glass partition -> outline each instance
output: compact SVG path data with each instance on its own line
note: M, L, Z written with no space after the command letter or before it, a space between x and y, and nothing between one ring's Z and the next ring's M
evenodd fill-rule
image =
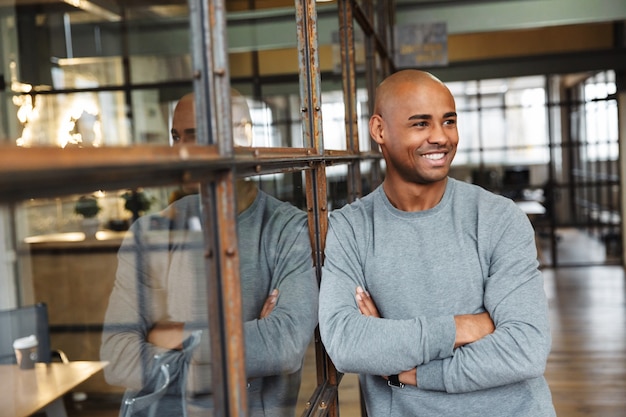
M289 83L272 85L267 83L261 86L263 97L255 97L249 85L243 84L234 79L231 85L237 91L244 95L250 108L251 120L251 127L253 134L252 147L274 147L301 148L305 147L302 132L301 110L297 84Z
M176 368L181 360L188 363L188 376L171 374L172 383L187 392L185 396L174 390L159 402L159 408L172 410L184 403L189 410L209 410L212 406L210 335L207 319L207 296L212 290L207 288L203 220L197 185L116 190L28 201L17 205L13 212L18 252L18 291L24 304L43 302L48 305L52 346L65 352L70 360L109 361L103 375L89 380L82 388L105 409L120 409L123 400L138 396L159 379L159 364L168 364L170 371L183 372L184 367ZM249 404L250 410L275 407L295 413L298 402L303 407L317 383L312 341L317 315L317 286L308 229L303 173L275 174L237 180L235 186L242 302ZM307 373L301 367L308 354ZM300 384L309 390L301 393Z
M65 353L69 361L110 361L103 373L98 373L74 390L72 405L82 403L87 408L84 412L94 412L96 407L102 410L120 410L123 391L130 387L139 388L142 376L148 376L152 369L150 364L142 362L145 345L138 339L142 325L146 336L149 326L148 318L154 322L164 318L175 319L160 303L158 286L151 287L150 282L156 283L157 276L139 275L139 257L145 256L146 265L151 265L158 256L157 243L148 250L148 242L164 239L164 234L168 231L166 209L173 187L114 190L30 200L7 207L6 216L11 219L15 229L13 246L16 251L15 283L20 305L47 304L50 332L50 346ZM108 327L111 333L119 336L114 342L101 344L103 332ZM128 230L134 219L141 215L144 235L140 234L137 224Z
M343 164L339 165L330 166L326 168L328 201L328 205L329 211L343 207L345 204L349 203L350 198L348 192L348 165Z
M278 1L270 2L226 2L229 13L227 19L227 37L228 41L231 85L248 99L252 116L252 124L255 134L252 146L262 148L301 148L310 146L303 141L302 128L303 111L313 111L313 109L303 109L300 103L300 85L298 81L299 62L296 17L296 10L293 2Z
M7 42L5 67L9 68L7 80L9 91L6 97L6 106L8 130L7 142L22 147L44 146L69 147L129 146L135 144L167 144L167 113L163 111L169 101L191 89L192 74L188 9L186 4L128 4L97 6L89 2L75 8L68 2L49 2L41 6L21 6L0 17L5 28L15 25L19 38L13 43Z
M241 277L247 377L250 385L247 392L251 416L263 411L264 415L295 415L303 409L303 400L308 400L317 384L314 362L312 364L313 336L317 320L317 286L307 222L307 212L297 207L304 201L302 173L264 175L260 177L238 180L236 187L239 202L245 202L238 207L237 218Z
M338 2L323 5L323 23L316 17L317 3L299 1L219 1L176 1L167 2L27 2L0 8L1 64L7 88L0 90L0 182L1 282L0 309L43 302L48 305L52 347L65 351L70 361L108 362L104 370L73 389L71 416L92 415L98 410L118 416L124 397L142 405L145 394L158 392L168 379L178 394L164 399L163 410L187 406L190 413L229 409L234 413L277 407L291 415L333 413L337 406L336 392L337 376L316 334L317 293L329 209L340 207L377 183L381 167L376 158L346 146L346 126L356 126L352 134L362 152L370 152L367 129L373 72L380 73L385 57L366 58L369 29L356 29L355 56L332 52L337 45L326 29L339 27ZM178 104L192 91L203 112L194 119L202 136L195 137L196 126L180 129L173 121ZM342 60L353 60L352 93L345 90ZM242 98L250 112L244 116L231 106ZM173 146L190 128L194 138L182 146ZM279 389L258 391L261 385ZM366 69L377 61L378 70Z
M365 71L357 73L356 83L357 87L357 95L356 99L357 105L357 119L359 146L360 152L378 151L378 147L372 140L369 131L369 120L371 116L370 108L370 92L368 91L366 75Z

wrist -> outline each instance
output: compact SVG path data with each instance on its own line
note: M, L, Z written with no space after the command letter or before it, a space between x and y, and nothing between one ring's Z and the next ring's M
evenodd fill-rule
M389 375L388 378L387 382L388 386L391 386L400 388L404 388L405 384L404 383L400 381L399 376L398 374L392 374L394 375Z

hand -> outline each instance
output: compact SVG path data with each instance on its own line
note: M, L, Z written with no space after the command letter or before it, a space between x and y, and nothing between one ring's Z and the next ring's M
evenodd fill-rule
M184 323L180 322L162 321L164 322L157 322L148 333L147 340L149 343L162 348L174 350L182 350Z
M456 327L456 336L454 348L474 342L490 334L495 330L495 326L488 312L483 313L454 316Z
M359 285L356 289L355 297L361 314L365 316L380 318L380 314L374 302L369 293L362 289ZM417 386L416 377L416 368L401 372L398 376L400 381L406 385L410 385ZM388 380L388 376L383 376L384 380Z
M406 371L404 371L399 374L398 374L400 382L405 383L403 384L407 385L417 386L417 380L416 376L417 368L413 368L413 369Z
M277 302L279 292L278 289L274 289L270 294L266 300L262 308L261 312L258 319L262 319L268 316L273 310Z
M379 318L381 317L374 302L369 293L362 289L359 285L356 289L356 293L355 297L361 314L370 317L374 317Z

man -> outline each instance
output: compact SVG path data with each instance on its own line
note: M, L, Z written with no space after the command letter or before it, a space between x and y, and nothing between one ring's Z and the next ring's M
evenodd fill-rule
M176 371L176 384L159 403L156 416L182 416L181 400L185 400L188 415L211 415L211 356L207 322L206 278L200 198L195 194L182 196L163 212L170 220L169 230L151 230L148 216L139 219L132 227L119 252L119 262L116 280L105 319L101 356L111 364L104 370L107 382L141 392L146 391L147 377L155 372L154 356L186 351L193 330L202 329L202 337L188 365L179 370L171 363L169 371ZM293 416L300 384L303 358L317 322L317 284L313 269L306 214L289 204L278 200L258 189L253 181L238 180L236 189L238 215L237 224L242 294L242 307L249 412L250 416ZM175 110L172 131L174 143L195 142L195 120L193 95L187 95L180 100ZM242 105L243 96L233 97L233 105ZM238 137L236 143L249 143L249 137ZM248 112L246 107L235 109L234 115Z
M430 74L415 70L403 70L388 77L377 87L374 113L369 123L371 137L379 144L386 162L386 176L383 184L367 196L331 214L320 295L319 321L322 340L337 369L342 372L358 373L369 417L390 416L467 416L540 417L555 415L549 389L543 375L551 343L546 298L536 256L533 229L527 218L511 200L492 194L477 186L454 180L447 176L458 145L457 118L454 99L444 84Z

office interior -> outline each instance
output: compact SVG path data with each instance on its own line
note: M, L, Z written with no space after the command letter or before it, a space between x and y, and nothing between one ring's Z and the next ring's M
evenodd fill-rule
M205 279L215 298L205 306L209 316L220 318L211 324L216 407L227 416L244 414L246 386L239 292L240 275L232 256L237 240L235 180L252 181L265 192L307 213L313 263L320 280L328 212L369 193L385 179L382 155L367 133L375 86L389 73L405 67L429 70L448 85L457 102L460 142L450 175L511 198L523 206L535 228L539 260L554 313L555 348L547 368L559 416L618 416L626 410L625 263L622 143L626 129L626 3L621 0L336 0L332 1L282 0L80 0L0 0L0 287L0 311L44 302L48 309L51 347L64 351L70 361L98 361L104 317L118 268L117 253L134 220L150 215L156 231L164 225L163 215L176 193L190 184L201 190L204 214L213 231L205 234L205 244L213 250ZM306 358L296 415L364 416L355 378L336 372L315 332ZM99 372L64 396L68 416L116 416L125 388L108 384ZM197 144L181 148L171 145L171 118L178 99L193 90L197 102ZM425 63L407 63L397 35L401 29L431 25L445 28ZM568 368L575 360L611 370L592 394L565 385L580 375ZM245 96L252 120L231 121L231 88ZM249 146L235 146L232 139L243 129L253 137ZM578 327L556 314L559 309L577 315ZM590 328L581 340L568 333L572 327ZM418 47L417 34L401 41ZM566 296L576 307L564 307ZM566 347L579 342L581 351Z

